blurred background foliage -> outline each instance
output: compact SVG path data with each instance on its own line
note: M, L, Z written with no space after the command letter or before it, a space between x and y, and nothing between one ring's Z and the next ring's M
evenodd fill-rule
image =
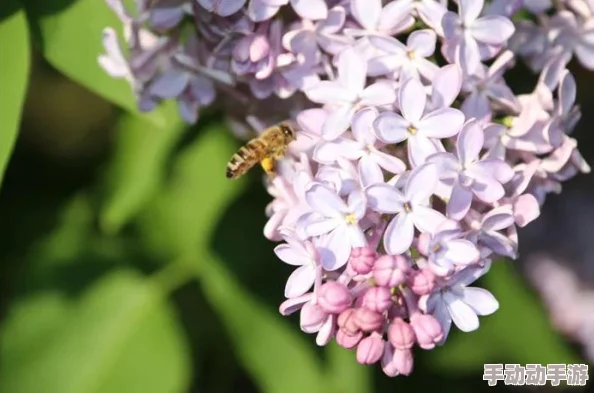
M120 25L102 0L6 1L0 2L0 175L3 179L0 202L0 393L103 393L262 392L269 393L314 392L356 393L434 389L447 392L502 391L530 388L488 387L482 379L483 363L586 363L579 349L552 330L545 309L512 262L497 263L481 283L500 300L500 311L482 319L479 331L463 334L454 330L444 348L415 352L415 369L411 377L386 378L378 367L358 366L354 353L335 346L316 348L313 337L299 331L297 315L285 319L277 312L290 269L279 262L272 252L274 244L263 238L264 209L269 200L257 171L237 182L230 182L222 175L226 162L238 145L217 112L202 113L199 124L189 128L180 123L175 107L169 103L151 114L139 114L127 83L108 77L97 65L102 27ZM576 135L586 159L593 163L592 133L593 115L586 110ZM580 102L585 109L594 103L593 76L572 66L578 80ZM510 76L519 92L532 86L523 69ZM592 185L592 176L577 176L565 188L583 189ZM548 387L531 390L562 390Z

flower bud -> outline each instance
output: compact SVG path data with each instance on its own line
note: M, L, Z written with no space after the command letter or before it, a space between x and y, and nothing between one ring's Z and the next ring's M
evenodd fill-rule
M350 334L342 329L339 329L336 334L336 340L338 344L346 349L353 349L360 342L363 337L363 332L360 331L354 334Z
M313 333L319 331L319 330L327 317L327 315L319 305L308 302L302 307L300 315L300 326L302 330L307 333Z
M352 301L352 297L350 292L345 285L333 281L329 281L320 287L318 293L318 304L325 312L333 314L339 314L351 306Z
M383 287L372 287L363 295L363 299L362 306L377 312L382 313L389 309L392 304L392 295L389 288Z
M373 364L379 361L384 351L385 342L384 341L379 334L371 334L371 335L362 339L359 343L357 347L357 354L356 352L357 361L361 364L366 364L368 365Z
M427 233L421 233L418 237L416 245L417 251L422 255L427 256L429 253L429 246L431 242L432 238L431 239L431 234Z
M362 330L366 332L370 332L379 330L383 326L384 320L384 316L379 313L364 307L362 307L355 310L354 316L357 326Z
M416 294L420 296L429 294L432 292L435 285L435 275L430 269L424 268L418 271L414 271L410 274L408 282L410 289Z
M398 317L393 319L388 330L388 339L391 344L397 349L411 349L415 342L415 333L411 325L406 322L401 318Z
M408 270L408 266L406 260L406 258L400 255L393 256L389 255L383 255L377 259L373 268L373 276L377 284L381 286L385 286L391 288L403 284L406 280L406 270Z
M354 317L355 309L349 308L339 314L337 321L339 328L349 334L353 334L358 333L360 329L356 322Z
M416 313L410 317L410 324L415 333L419 346L425 350L433 349L444 337L442 328L436 318L431 315Z
M400 374L409 376L413 370L413 357L411 349L395 349L393 358L392 360L395 366L398 370Z
M372 249L368 247L357 247L352 250L350 255L349 264L353 271L359 274L365 275L371 272L377 257L376 252Z

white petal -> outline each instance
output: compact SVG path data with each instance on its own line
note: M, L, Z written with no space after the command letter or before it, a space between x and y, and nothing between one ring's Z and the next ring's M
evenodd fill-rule
M405 252L412 244L414 236L414 226L411 215L404 213L400 213L392 220L386 229L384 236L384 247L388 254L395 255Z
M465 303L472 307L476 314L482 316L489 315L495 312L499 307L499 303L492 294L488 291L482 288L472 287L464 288L463 293L463 299Z
M472 308L468 305L460 298L448 291L443 294L443 298L447 305L448 311L455 325L463 332L469 332L478 329L479 325L479 321L478 317Z
M300 296L304 294L311 288L314 283L316 275L316 271L314 266L310 264L297 268L289 277L286 284L285 289L285 297L292 298Z

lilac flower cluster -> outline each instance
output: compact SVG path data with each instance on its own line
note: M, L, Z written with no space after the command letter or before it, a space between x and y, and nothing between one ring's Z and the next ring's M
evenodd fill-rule
M123 22L128 55L123 55L114 29L104 29L105 54L98 59L109 74L130 82L142 110L152 110L162 99L177 99L181 116L188 122L196 122L199 108L217 104L223 107L241 135L245 122L259 128L290 117L301 130L274 178L265 180L272 200L266 211L269 218L263 232L268 239L283 242L274 249L279 259L296 268L287 281L281 312L284 316L299 310L301 330L316 335L319 346L335 340L343 347L354 350L361 364L379 363L387 376L408 375L413 369L413 347L429 350L445 342L452 323L465 333L479 328L479 316L493 314L500 305L486 289L470 286L500 257L517 258L517 230L537 218L547 193L561 191L561 183L580 172L591 171L570 135L581 115L575 103L576 83L566 66L574 53L583 66L594 69L590 56L590 1L578 0L553 1L547 0L459 0L450 2L439 0L138 0L134 16L117 0L106 0ZM503 77L522 58L539 76L532 93L516 94ZM530 20L512 21L519 13L532 15Z

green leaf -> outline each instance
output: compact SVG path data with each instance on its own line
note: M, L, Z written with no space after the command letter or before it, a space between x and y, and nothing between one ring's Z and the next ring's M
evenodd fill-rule
M308 336L291 327L279 314L273 313L241 286L224 267L223 262L204 254L198 261L202 286L208 301L220 316L234 345L236 352L242 363L265 393L277 393L328 392L324 383L324 367L306 340ZM308 338L313 341L314 336Z
M429 359L433 365L443 371L467 373L481 371L484 363L512 363L519 364L536 363L540 364L555 363L583 363L569 347L560 334L553 330L547 313L539 299L530 292L513 267L512 263L506 260L496 262L482 280L485 288L491 292L499 302L500 308L491 316L479 317L481 325L477 331L468 333L457 332L455 326L444 346L435 350Z
M0 183L1 183L20 128L21 116L27 89L30 66L30 52L28 27L24 11L20 10L0 22L0 71L0 93L2 97L0 101ZM0 8L11 6L17 2L8 1L3 3Z
M100 215L101 227L108 233L116 232L140 211L156 194L165 176L166 164L169 155L182 134L184 126L179 120L173 121L171 125L165 128L157 127L137 116L127 115L122 118L118 124L116 134L115 150L106 172L106 180L104 200Z
M197 139L179 155L175 162L170 181L164 189L147 208L141 218L141 227L148 246L156 253L167 259L172 259L206 246L212 231L229 203L237 196L245 184L243 179L232 181L226 178L224 174L227 161L235 151L236 147L227 130L219 126L209 126L201 132Z
M190 361L184 334L170 306L165 302L160 288L132 271L118 270L98 281L86 291L81 298L72 300L59 293L47 291L25 298L14 303L6 319L0 338L0 361L3 366L0 372L0 391L7 393L37 393L41 390L45 393L186 393L189 383Z
M102 42L102 30L107 27L112 27L121 32L122 23L104 1L90 0L59 0L55 1L37 0L27 1L27 12L32 22L41 35L41 48L46 59L55 67L72 79L107 100L130 112L140 114L132 89L125 80L112 78L100 66L98 62L98 56L105 53ZM170 103L163 107L142 115L158 126L165 126L170 119L177 116Z
M334 340L326 346L326 351L328 362L328 370L326 382L326 392L347 393L361 393L372 392L372 380L371 367L377 367L377 364L373 366L365 366L358 363L356 359L356 351L352 350L348 350L338 345Z

